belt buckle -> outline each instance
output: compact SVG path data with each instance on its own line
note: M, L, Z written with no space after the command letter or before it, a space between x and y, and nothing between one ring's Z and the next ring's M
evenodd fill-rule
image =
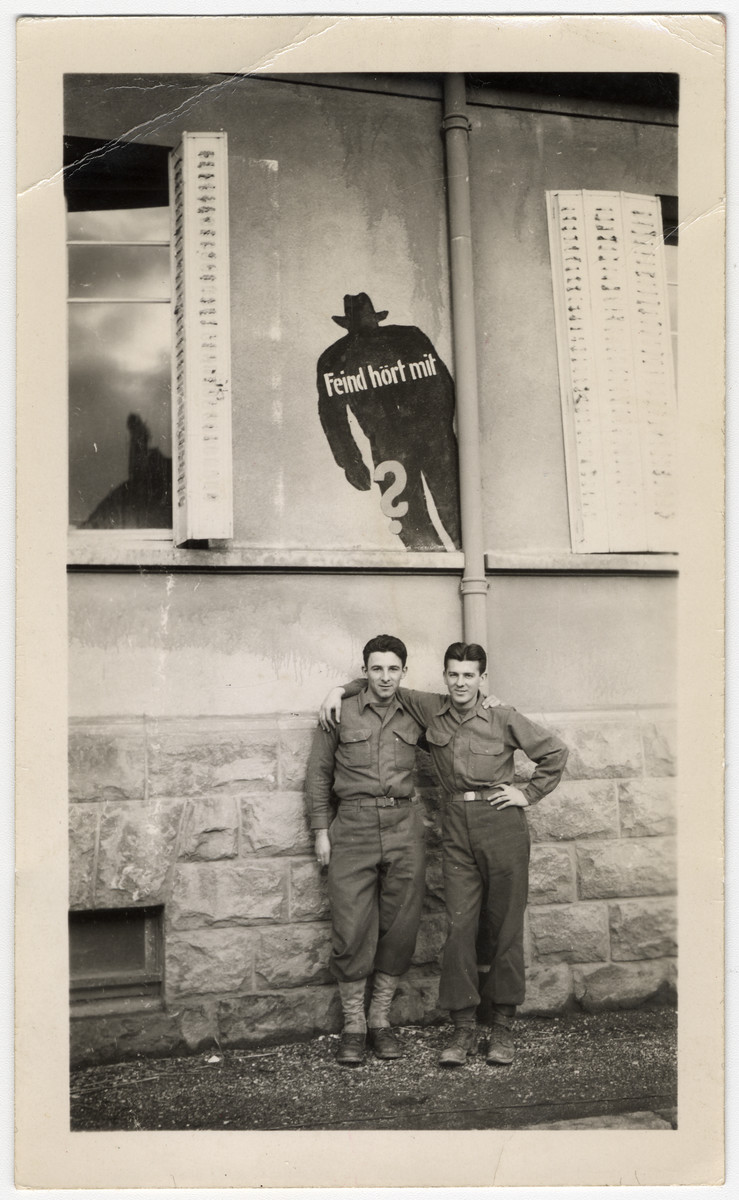
M475 791L465 791L463 794L463 801L468 802L474 801L477 797Z
M391 796L380 798L382 807L393 807L395 804L395 798Z

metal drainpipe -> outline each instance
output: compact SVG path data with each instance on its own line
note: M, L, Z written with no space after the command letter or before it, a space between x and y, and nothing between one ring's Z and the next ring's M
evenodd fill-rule
M466 91L464 74L447 74L444 79L444 115L442 126L445 137L450 243L453 346L454 351L462 539L465 563L461 584L464 635L466 642L487 643L487 583L485 575L479 417L469 178L468 136L471 126L466 114Z

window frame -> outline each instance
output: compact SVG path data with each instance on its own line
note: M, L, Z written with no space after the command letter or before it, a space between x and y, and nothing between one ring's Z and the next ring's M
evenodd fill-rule
M70 1002L73 1006L99 1001L138 1000L149 1002L162 999L164 978L163 905L114 909L72 910L69 915L69 980ZM143 964L139 967L76 975L72 965L74 930L97 920L102 924L107 918L112 935L116 920L121 921L136 918L143 922L144 944Z
M226 132L184 132L177 146L168 149L169 241L110 240L97 242L68 237L66 245L169 246L171 291L168 298L122 299L103 297L71 297L67 286L67 313L71 304L112 303L165 303L169 305L171 368L170 404L172 439L171 524L167 526L100 529L81 529L68 523L69 561L109 566L138 547L171 556L182 548L208 549L213 544L221 550L233 540L233 454L231 434L231 378L228 195L228 145ZM212 183L203 182L203 157L210 155L214 168ZM212 264L207 277L204 265L216 249L218 258L214 281ZM211 325L209 347L201 327ZM206 200L212 212L204 213ZM181 182L176 185L178 166Z
M171 542L173 535L173 521L168 525L149 527L145 526L116 529L84 529L70 523L68 527L69 537L77 539L82 538L95 545L98 537L123 536L134 536L137 540L150 541ZM67 315L71 306L105 305L109 304L142 305L146 304L167 305L170 310L170 328L173 299L171 291L169 297L133 298L111 297L107 296L83 297L66 295ZM171 241L114 241L100 240L92 241L68 238L66 242L67 251L72 246L120 246L167 247L171 258ZM66 261L69 270L69 254ZM170 426L171 424L171 400L170 402ZM68 331L71 323L68 316ZM71 471L71 460L68 469Z

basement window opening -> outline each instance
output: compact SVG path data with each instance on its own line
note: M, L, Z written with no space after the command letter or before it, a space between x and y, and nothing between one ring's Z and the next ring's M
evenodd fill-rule
M94 1001L155 1000L161 996L163 975L162 932L163 907L150 907L72 912L69 916L70 998L74 1006Z

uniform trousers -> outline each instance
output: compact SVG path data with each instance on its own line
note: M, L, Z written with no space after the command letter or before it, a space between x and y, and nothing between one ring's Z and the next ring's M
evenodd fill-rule
M375 970L395 977L404 974L410 965L416 942L424 894L425 862L425 834L420 801L412 800L389 807L361 806L355 801L340 801L336 816L329 829L331 854L328 871L328 889L332 926L332 949L329 962L330 973L341 983L365 978Z
M479 1006L481 999L491 1004L518 1005L523 1001L525 993L523 922L527 899L530 840L524 809L514 806L498 811L483 799L470 802L456 801L446 797L443 822L443 861L445 902L449 925L443 956L439 1000L440 1007L451 1011ZM476 943L481 915L484 915L489 952L490 969L481 987L478 972Z

